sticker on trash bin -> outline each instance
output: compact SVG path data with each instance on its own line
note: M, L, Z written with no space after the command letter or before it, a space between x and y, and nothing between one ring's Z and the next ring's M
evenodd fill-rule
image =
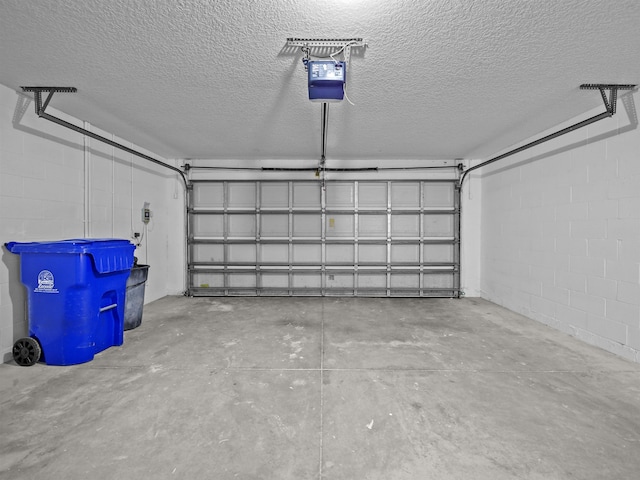
M34 289L34 292L43 293L59 293L59 291L55 288L54 277L51 271L46 270L42 270L38 275L38 287Z

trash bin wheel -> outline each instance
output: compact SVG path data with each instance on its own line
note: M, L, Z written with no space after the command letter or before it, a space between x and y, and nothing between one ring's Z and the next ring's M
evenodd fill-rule
M19 338L14 344L13 349L13 358L16 363L21 366L31 366L38 362L41 356L42 350L37 340L30 337Z

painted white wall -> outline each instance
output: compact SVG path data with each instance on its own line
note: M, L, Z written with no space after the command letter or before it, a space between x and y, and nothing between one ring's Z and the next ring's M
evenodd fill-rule
M482 297L636 362L640 362L640 137L635 110L640 93L622 95L618 102L616 116L598 122L483 169L473 178L482 179L481 239ZM603 106L541 134L549 133L604 111Z
M183 229L175 224L183 218L183 190L171 171L92 139L85 150L85 136L37 117L33 109L33 102L26 96L0 85L0 242L17 241L45 241L85 237L107 237L131 239L134 231L145 232L140 216L144 201L150 202L153 216L136 254L141 262L151 264L145 294L145 302L183 291ZM19 280L20 264L18 255L11 254L2 247L0 268L0 356L7 362L14 340L28 333L25 290ZM49 107L49 112L82 127L81 121L66 116ZM112 137L109 133L93 129L97 133L134 148L124 140Z
M481 221L482 205L482 188L480 179L474 176L468 175L463 184L461 194L461 289L466 297L481 297L481 237L482 225ZM467 168L479 162L467 162Z

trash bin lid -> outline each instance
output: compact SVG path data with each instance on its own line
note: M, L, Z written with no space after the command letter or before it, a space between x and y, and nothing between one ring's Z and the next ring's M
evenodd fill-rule
M85 239L72 239L56 241L26 242L9 242L5 244L8 250L12 253L70 254L87 254L92 256L96 270L100 273L106 273L131 269L133 262L133 252L135 248L131 242L125 239L103 238L87 238Z

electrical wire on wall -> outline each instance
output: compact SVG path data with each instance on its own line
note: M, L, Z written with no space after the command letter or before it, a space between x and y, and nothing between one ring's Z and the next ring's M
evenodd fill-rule
M143 235L145 244L144 253L144 264L148 264L148 234L147 236L148 230L148 225L144 223L143 230Z
M91 137L85 135L84 138L84 205L83 229L84 237L87 238L91 237L91 198L90 194L91 190ZM90 122L84 121L83 126L88 131L91 127Z
M130 235L135 241L135 231L133 223L133 159L131 156L130 161L130 198ZM135 245L138 246L140 245Z
M134 170L133 165L133 158L131 155L130 160L130 237L132 238L136 248L140 247L142 239L139 232L137 232L134 223L134 187L133 189L134 181L133 174Z
M145 201L143 205L142 214L143 232L143 236L145 244L144 253L145 258L144 262L146 265L148 258L148 243L149 233L153 231L152 215L149 202ZM151 227L148 226L151 225Z
M116 216L115 214L116 206L115 193L116 183L115 179L116 173L116 158L115 147L111 146L111 171L112 179L111 186L112 188L111 193L112 197L111 208L111 237L115 237L115 220ZM115 136L111 133L111 140L114 141L115 140Z

